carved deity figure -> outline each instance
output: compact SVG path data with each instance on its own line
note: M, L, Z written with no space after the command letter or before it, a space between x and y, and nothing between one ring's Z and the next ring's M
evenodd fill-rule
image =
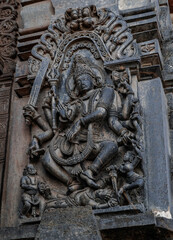
M134 141L138 145L142 143L142 124L140 104L137 97L138 93L133 88L138 76L138 62L133 60L140 58L137 45L126 23L118 13L106 8L98 10L92 5L81 8L67 9L64 16L53 21L50 25L47 32L42 36L40 42L33 48L29 63L29 80L35 78L28 103L24 108L24 117L28 125L35 124L37 128L33 128L33 136L28 149L28 154L32 162L41 160L43 166L57 181L57 189L60 185L59 194L66 192L65 197L60 195L60 203L55 195L54 200L51 189L43 184L38 185L40 197L45 198L45 208L68 206L68 199L71 199L74 205L90 205L95 208L101 208L121 204L122 200L120 192L119 179L120 172L116 168L125 152L134 152L139 155L135 150ZM133 162L120 167L127 181L129 174L135 175ZM114 194L115 203L110 197L110 202L97 202L98 194L104 193L103 199L111 190ZM43 102L37 102L40 92L44 98ZM103 188L102 184L107 174L108 180ZM127 182L131 186L137 181ZM42 130L41 134L38 129Z
M31 143L29 151L31 155L33 154L37 155L41 150L41 144L46 141L52 138L49 146L42 159L44 167L53 175L68 186L68 190L72 192L83 187L81 182L92 188L96 189L100 188L95 181L95 179L104 166L108 164L111 159L116 156L118 149L117 137L119 137L121 143L130 144L132 138L134 138L134 134L122 126L122 125L118 117L118 106L117 102L118 94L113 87L106 85L98 86L97 82L98 78L83 56L78 54L74 57L73 64L73 74L74 88L71 94L71 99L66 105L59 101L57 103L57 110L59 114L58 120L60 129L55 133L54 138L52 128L47 125L36 111L34 117L35 122L44 129L45 132L34 137ZM43 107L47 119L50 124L52 120L51 101L48 96ZM132 93L128 91L124 105L122 110L122 114L125 118L129 111L129 105ZM72 166L71 172L65 170L64 166ZM86 160L91 160L89 166L85 166Z

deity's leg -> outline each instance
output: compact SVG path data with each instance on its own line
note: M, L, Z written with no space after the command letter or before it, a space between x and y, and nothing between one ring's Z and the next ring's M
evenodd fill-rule
M100 144L100 146L101 148L99 153L93 162L90 166L90 170L96 174L98 174L98 173L102 167L108 163L115 155L118 151L118 145L114 142L109 141L105 141Z
M47 171L48 171L54 176L65 184L68 185L72 182L72 178L68 172L63 168L57 164L55 162L50 155L51 154L47 151L44 155L42 161L43 165Z
M96 189L99 188L98 184L95 183L94 179L93 174L98 174L101 168L105 165L114 157L118 150L118 147L116 143L109 141L105 141L100 144L100 150L97 156L93 162L89 167L89 169L82 173L81 173L80 177L91 187Z
M123 187L124 190L130 190L135 189L139 187L142 187L144 184L144 180L141 178L142 179L138 179L130 184L125 184Z

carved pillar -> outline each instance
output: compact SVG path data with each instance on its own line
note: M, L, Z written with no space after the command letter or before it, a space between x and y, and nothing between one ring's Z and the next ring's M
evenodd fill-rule
M7 135L8 124L9 110L10 92L10 87L8 87L1 85L0 92L0 186L2 185L2 181L3 173L5 158L6 143Z
M13 76L15 68L15 60L17 51L16 50L16 44L17 24L16 19L17 21L17 9L18 3L14 0L2 0L0 4L0 195L1 195L3 179L5 163L6 155L6 147L8 130L9 114L10 103L11 91L13 80Z

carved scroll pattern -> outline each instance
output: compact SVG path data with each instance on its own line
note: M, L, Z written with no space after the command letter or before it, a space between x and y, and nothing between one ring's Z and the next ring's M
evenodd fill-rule
M43 34L40 40L40 43L33 47L32 52L32 56L29 60L29 72L31 77L35 76L39 68L40 63L42 59L46 57L50 59L50 64L57 68L65 57L65 64L68 63L70 57L76 49L82 47L81 45L85 42L85 46L90 50L96 59L101 58L105 62L113 60L123 59L129 57L133 57L137 55L138 51L136 43L130 31L127 26L127 24L120 15L117 15L108 9L103 9L97 10L95 6L91 6L80 9L68 9L65 13L64 18L57 19L49 25L48 30L45 34ZM70 44L76 40L76 46L71 49ZM68 56L64 56L63 52L66 47L66 54L68 51ZM80 43L81 39L84 42ZM66 68L69 66L63 67Z
M16 37L17 29L18 29L16 21L17 15L17 11L16 9L18 5L17 1L11 1L7 0L5 1L1 1L0 8L0 74L13 73L15 66L15 64L14 60L16 56Z

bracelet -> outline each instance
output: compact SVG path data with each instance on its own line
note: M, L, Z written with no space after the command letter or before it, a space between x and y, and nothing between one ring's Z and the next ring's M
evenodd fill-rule
M132 94L133 96L134 94L134 92L132 91L127 92L128 95Z
M38 136L34 135L33 138L37 139L37 140L39 144L40 146L41 144L40 140Z
M38 114L38 116L37 114L34 118L33 116L33 120L35 120L39 118L40 117L42 116Z
M85 123L84 118L81 118L80 121L81 122L84 127L85 125Z
M119 135L122 136L128 131L126 128L122 128L120 131Z

